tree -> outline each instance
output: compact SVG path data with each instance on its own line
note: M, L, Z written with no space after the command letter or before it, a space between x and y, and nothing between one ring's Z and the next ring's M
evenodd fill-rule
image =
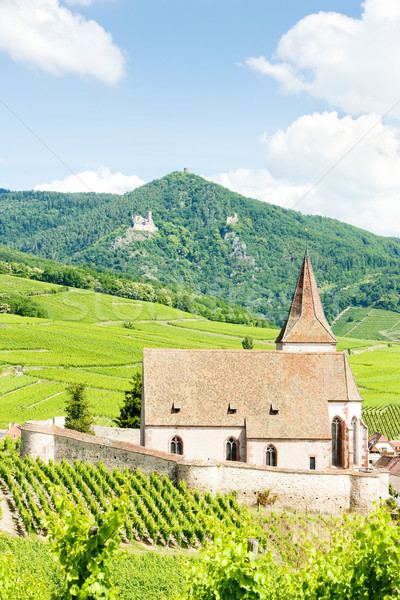
M113 421L119 428L140 428L141 399L142 393L142 376L140 372L135 373L131 382L131 388L125 392L125 398L123 404L120 409L120 415Z
M242 345L244 349L253 349L254 346L253 339L251 336L245 336L245 337L242 341Z
M79 432L93 434L92 428L93 418L90 405L86 395L85 386L84 384L74 384L66 388L69 396L65 404L66 417L65 422L65 427Z

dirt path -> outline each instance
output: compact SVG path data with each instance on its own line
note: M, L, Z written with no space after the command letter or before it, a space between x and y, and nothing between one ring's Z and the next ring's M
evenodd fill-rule
M157 319L137 320L129 321L128 317L125 321L117 320L119 321L107 321L95 322L94 325L103 326L112 325L116 325L120 324L122 327L125 322L131 322L132 325L149 323L156 324L164 324L168 322L179 322L202 321L206 321L206 319L198 317L200 318L180 319Z
M15 520L14 515L10 507L11 501L12 496L9 491L5 491L4 485L0 485L0 498L2 513L2 517L0 520L0 530L14 535L18 534Z
M347 308L346 308L336 316L336 318L332 321L331 326L332 327L334 326L337 321L341 318L341 316L351 308L349 305Z
M385 343L383 344L377 344L373 346L368 347L359 349L356 349L352 350L352 354L357 355L355 354L360 354L366 352L373 351L380 348L387 348L387 344Z
M63 393L65 391L63 390L50 396L42 399L37 402L34 403L25 407L25 409L29 409L34 407L41 403L46 401L59 395ZM40 379L39 381L41 381ZM60 383L62 383L61 381Z
M199 333L204 334L226 338L238 340L242 340L243 337L207 331L186 327L182 328L177 328L186 331L190 331ZM257 343L268 344L274 344L274 340L262 340L258 338L254 337L254 339ZM161 324L168 327L176 328L176 326L172 324L174 322L170 320L168 321L158 322ZM189 321L189 319L185 320L183 321ZM192 321L195 319L191 319Z
M1 398L3 398L20 390L23 389L31 387L37 384L39 380L32 383L14 389L1 395Z
M372 310L360 321L355 324L353 328L352 328L343 336L341 337L345 338L348 337L350 333L360 325L371 315L374 309L370 309Z

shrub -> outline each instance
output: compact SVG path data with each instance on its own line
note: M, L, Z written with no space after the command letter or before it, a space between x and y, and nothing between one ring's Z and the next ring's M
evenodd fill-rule
M244 349L253 349L254 345L253 338L250 336L245 336L245 337L242 341L242 345Z

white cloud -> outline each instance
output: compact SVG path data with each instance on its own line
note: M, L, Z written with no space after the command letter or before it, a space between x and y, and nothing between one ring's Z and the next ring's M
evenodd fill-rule
M321 12L309 15L301 20L284 35L279 41L274 59L271 61L262 56L250 58L246 61L250 67L260 72L273 77L280 83L285 91L291 93L306 91L313 97L325 99L333 106L338 107L355 116L367 112L386 113L400 98L400 78L398 74L400 55L400 0L366 0L363 4L363 13L360 19L351 18L345 15L333 12ZM396 107L395 114L400 118L400 108Z
M144 181L135 175L124 175L119 172L113 173L108 169L104 167L96 171L84 171L75 175L71 175L63 180L54 180L50 183L46 184L37 185L34 189L38 191L76 192L84 192L111 193L122 194L144 185Z
M383 124L377 115L365 115L355 119L349 116L340 119L336 112L301 116L284 131L279 129L272 137L265 137L266 157L266 169L256 171L244 169L213 175L209 179L245 195L290 208L322 177L320 183L294 208L308 214L320 214L333 217L379 234L400 236L400 130ZM374 128L346 157L345 155L370 129ZM329 170L344 156L343 160L328 174Z
M67 5L74 6L83 6L85 7L90 6L95 2L99 0L97 0L64 0ZM111 2L115 0L100 0L100 1L107 2Z
M83 6L89 6L94 3L92 2L95 0L65 0L65 3L72 6L78 5Z
M116 83L124 74L124 58L120 49L113 42L112 36L93 20L86 20L82 15L72 12L67 8L60 5L58 0L0 0L0 49L10 54L13 60L22 62L58 76L68 73L72 73L84 76L89 75L109 84Z

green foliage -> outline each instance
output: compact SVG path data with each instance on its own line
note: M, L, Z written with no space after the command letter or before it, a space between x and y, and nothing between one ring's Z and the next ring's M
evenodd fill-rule
M330 543L322 546L310 545L307 552L308 557L304 566L294 570L271 563L271 556L269 552L257 561L247 550L247 545L242 536L225 536L217 539L211 547L205 550L201 561L193 567L190 582L190 600L228 600L235 599L258 600L286 600L290 597L294 600L371 600L378 597L387 600L400 595L400 547L398 543L399 534L388 513L381 509L365 518L357 517L347 520L344 529L336 530Z
M41 576L39 579L35 573L26 572L20 573L18 560L9 549L0 553L0 600L36 600L39 598L43 600L49 599L46 583Z
M121 428L140 428L141 401L142 395L142 374L138 372L134 374L131 383L131 388L125 392L125 398L123 404L120 409L120 414L114 421L117 426Z
M179 591L183 592L186 588L185 573L185 565L188 557L177 551L166 553L143 550L139 554L125 552L112 556L109 564L112 583L118 591L120 600L171 600ZM7 575L14 588L7 590L8 596L0 596L0 600L50 600L51 595L59 600L62 598L63 574L60 567L50 554L49 544L41 540L25 539L0 534L0 557L7 553L13 555L7 565L14 565L13 570L1 571L0 578L6 579Z
M246 336L242 341L243 350L244 349L253 349L254 345L254 341L252 337L250 336Z
M398 311L400 294L399 244L397 240L381 237L334 220L318 216L310 216L244 197L194 175L175 172L121 196L106 194L65 194L46 192L12 192L3 194L0 206L0 242L23 251L34 251L44 257L84 264L90 263L98 268L61 267L39 258L20 268L21 273L36 269L37 279L75 287L91 287L99 282L102 289L116 294L122 288L127 296L147 300L151 295L165 305L171 300L173 306L194 312L211 319L246 323L250 313L239 305L280 323L284 320L291 299L304 249L304 232L307 227L312 247L312 257L328 318L332 318L348 306L367 306ZM130 225L129 214L142 214L151 209L159 231L133 240L132 244L116 248L112 246L117 236L123 236ZM22 259L4 249L0 254L6 273L10 263L24 263ZM126 284L121 285L105 266L125 275ZM237 306L219 305L218 300L209 298L198 299L199 294L212 295ZM236 225L226 225L226 218L234 212L238 213L239 221ZM242 242L246 244L245 252L240 251Z
M66 414L65 425L66 429L72 429L84 433L92 433L93 417L89 402L87 398L84 384L76 384L68 387L67 390L69 396L65 404L65 410Z
M9 313L24 316L41 318L45 318L48 316L46 311L36 302L32 300L32 299L21 294L11 293L0 293L0 313Z
M201 560L192 567L189 591L189 600L266 600L272 598L271 593L273 589L268 572L271 559L270 553L264 554L262 560L256 560L253 553L248 551L247 539L233 531L226 535L218 537L214 540L213 544L202 553Z
M394 497L396 493L391 483L389 483L389 495L393 497Z
M112 556L120 552L119 548L120 544L119 531L124 521L126 497L120 497L118 501L114 501L103 516L102 524L92 529L94 522L86 515L81 513L75 505L64 496L56 495L53 500L59 513L57 517L50 517L48 521L51 550L54 557L60 565L64 580L63 598L81 600L116 600L118 596L117 592L111 581L110 572L110 560Z
M366 308L357 308L349 307L336 322L333 328L335 335L339 336L355 338L379 340L389 343L400 341L399 327L400 321L400 313L389 310L384 310L370 307Z

